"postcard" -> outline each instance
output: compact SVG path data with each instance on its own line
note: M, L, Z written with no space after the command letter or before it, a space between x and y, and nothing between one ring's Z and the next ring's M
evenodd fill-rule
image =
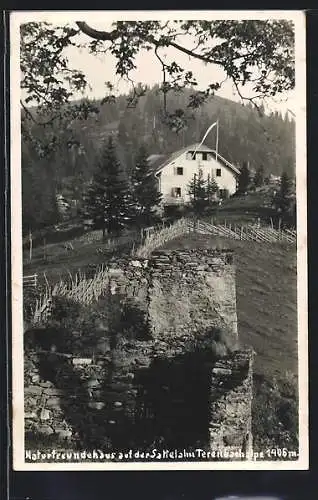
M11 183L13 454L14 470L308 469L308 406L306 156L306 85L305 14L301 11L146 11L15 11L10 14Z

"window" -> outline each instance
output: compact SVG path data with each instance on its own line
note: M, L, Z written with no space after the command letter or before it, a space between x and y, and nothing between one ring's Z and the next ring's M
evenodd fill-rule
M196 153L194 156L194 151L188 151L186 155L186 159L189 160L195 160L196 158Z
M183 167L177 167L177 175L183 175Z
M221 168L217 168L216 171L216 175L217 177L221 177Z
M172 189L172 196L176 198L182 197L181 196L181 187L175 187L173 188Z
M207 161L208 157L207 159L208 153L207 152L203 152L202 155L202 159L203 161Z

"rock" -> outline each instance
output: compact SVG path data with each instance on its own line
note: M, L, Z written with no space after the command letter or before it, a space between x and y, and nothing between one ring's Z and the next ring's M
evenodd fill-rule
M43 391L42 387L36 385L33 385L26 387L24 391L25 395L31 394L36 395L41 395Z
M58 435L59 439L63 439L62 440L66 439L70 439L72 436L72 431L68 429L61 429L57 430L56 428L55 433Z
M47 400L46 404L48 407L53 408L60 408L61 402L60 398L58 397L51 397Z
M50 410L46 409L42 409L40 417L41 421L48 420L51 418L51 414Z
M26 419L37 419L37 413L34 411L30 411L32 412L25 412L24 417Z
M39 374L35 373L37 374L32 375L31 379L32 383L35 383L40 382L40 378Z
M54 431L53 431L52 427L51 427L47 425L43 425L38 427L38 432L44 435L52 435Z
M118 268L109 268L108 270L108 274L112 276L116 276L121 275L124 273L122 269Z
M140 261L134 260L130 262L130 265L134 267L143 267L142 263Z
M44 393L45 395L54 397L57 396L63 396L64 394L64 390L58 389L54 387L55 388L48 388L44 389Z
M77 366L80 365L90 365L92 362L92 358L73 358L72 361L73 365Z
M25 401L24 404L25 408L30 408L37 407L38 403L38 398L32 397L25 397Z
M96 378L92 377L85 382L85 386L90 389L96 388L100 387L101 384Z
M44 382L40 382L42 383L40 384L42 388L49 388L54 387L54 384L52 382L48 381L42 381Z
M97 402L91 401L93 402L89 402L88 405L89 408L99 410L103 409L105 407L105 403L103 402Z
M215 367L217 368L213 368L212 373L218 375L230 375L232 374L232 370L229 368L221 368Z

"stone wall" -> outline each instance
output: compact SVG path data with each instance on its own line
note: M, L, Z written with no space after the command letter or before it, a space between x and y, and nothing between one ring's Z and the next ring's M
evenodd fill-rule
M253 445L252 428L253 370L253 363L254 353L252 350L236 351L231 357L217 361L213 367L211 376L210 399L211 420L209 428L210 438L210 446L218 449L230 448L234 451L242 452L247 457L251 455Z
M169 251L154 251L150 259L139 259L114 262L108 270L110 278L110 290L112 294L118 294L134 300L136 304L147 314L151 336L155 338L183 335L184 331L195 333L205 331L214 326L226 330L230 341L235 344L238 338L237 329L235 274L233 259L233 254L232 250L196 249L195 250Z
M67 357L58 361L48 354L44 360L47 371L50 366L52 376L44 376L41 367L41 356L37 353L29 354L26 364L28 373L25 390L25 429L38 438L50 436L54 443L71 447L73 443L85 449L98 448L108 451L130 448L147 450L156 447L191 449L198 446L204 449L219 450L229 449L245 453L251 450L252 354L248 351L238 351L218 361L212 359L193 356L193 351L174 348L168 344L148 342L144 345L134 343L118 346L118 352L98 359ZM113 361L111 377L108 369Z
M221 448L229 445L246 449L246 438L250 433L252 383L251 378L252 356L249 351L232 351L237 345L237 326L233 256L231 251L188 250L184 251L157 251L148 259L113 262L109 268L109 293L121 297L122 302L129 301L145 316L149 335L147 339L116 337L107 343L103 353L92 356L67 353L27 351L25 355L25 430L35 439L48 438L64 446L101 447L105 450L132 448L150 449L155 446ZM216 331L224 331L227 340L216 338Z
M233 255L231 251L205 250L186 250L182 251L156 251L149 262L150 269L152 267L149 294L149 317L152 334L155 338L170 335L175 337L181 335L186 331L195 333L207 331L212 327L218 327L226 330L229 339L236 343L237 339L237 323L235 277L233 262Z

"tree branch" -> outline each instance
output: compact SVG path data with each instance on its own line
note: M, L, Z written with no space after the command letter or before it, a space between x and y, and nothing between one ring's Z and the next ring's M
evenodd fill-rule
M82 32L88 36L97 40L106 41L115 41L119 34L117 30L114 30L110 32L98 30L92 28L85 22L81 22L77 21L76 23ZM198 54L189 49L186 48L171 40L167 40L167 45L173 47L178 50L190 56L198 59L204 62L208 63L212 63L222 65L222 61L216 60L215 59ZM144 40L151 43L157 47L162 46L159 40L156 40L153 36L149 36Z
M76 23L79 28L82 32L88 36L97 40L106 41L114 41L118 36L118 31L114 30L110 32L102 31L91 28L86 22L82 22L78 21Z
M20 98L20 103L27 116L36 124L41 126L45 126L50 124L53 123L54 120L60 116L59 114L54 115L53 117L48 120L44 122L37 121L34 117L33 115Z

